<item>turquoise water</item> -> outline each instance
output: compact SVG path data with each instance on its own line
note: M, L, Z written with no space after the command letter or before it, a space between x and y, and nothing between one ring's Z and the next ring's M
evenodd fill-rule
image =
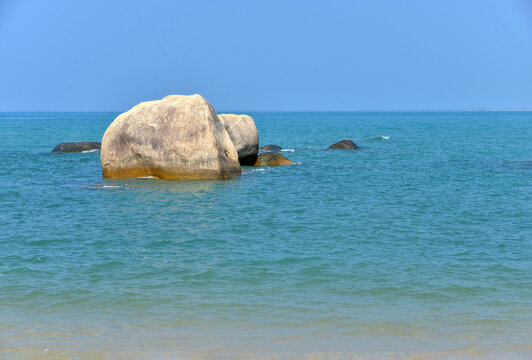
M226 181L170 182L143 179L111 181L102 179L98 153L50 154L51 149L62 141L99 141L116 113L62 113L0 114L0 149L2 156L0 178L0 359L532 359L532 113L448 113L254 113L262 144L279 143L296 165L276 168L245 168L242 177ZM359 151L323 150L329 145L348 136L363 148Z

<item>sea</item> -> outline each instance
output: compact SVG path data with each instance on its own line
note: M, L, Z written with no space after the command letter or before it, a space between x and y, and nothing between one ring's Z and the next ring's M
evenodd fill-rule
M118 113L0 113L0 360L53 359L159 359L532 359L532 112L248 112L256 121L261 145L277 144L295 165L263 168L244 167L242 176L222 181L165 181L150 179L105 180L102 176L99 152L68 154L50 153L57 143L72 141L98 141ZM326 150L329 145L345 138L352 139L361 150Z

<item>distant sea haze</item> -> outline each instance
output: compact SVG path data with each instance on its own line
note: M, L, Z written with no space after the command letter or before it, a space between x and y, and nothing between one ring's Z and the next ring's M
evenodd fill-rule
M503 112L515 112L513 111L520 112L531 112L532 110L532 109L522 108L524 109L497 109L483 108L479 108L477 109L469 109L466 111L484 111Z
M0 358L9 359L406 359L532 359L532 225L532 113L517 111L447 112L247 112L255 118L261 145L278 144L294 165L272 168L244 168L241 177L222 181L163 181L148 179L103 180L99 153L51 154L55 145L69 141L99 141L117 113L0 113L2 167L0 183ZM356 151L325 149L345 137L353 140L361 149Z

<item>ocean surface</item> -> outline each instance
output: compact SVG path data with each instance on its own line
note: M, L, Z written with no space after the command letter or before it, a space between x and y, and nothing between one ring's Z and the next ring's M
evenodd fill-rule
M64 141L99 141L117 113L1 113L0 123L0 359L491 359L532 359L532 112L367 113L345 112L286 113L254 112L261 145L280 144L295 165L275 168L245 168L241 177L224 181L172 182L146 179L102 180L99 153L51 154L52 147ZM331 144L347 137L359 144L361 151L325 150Z

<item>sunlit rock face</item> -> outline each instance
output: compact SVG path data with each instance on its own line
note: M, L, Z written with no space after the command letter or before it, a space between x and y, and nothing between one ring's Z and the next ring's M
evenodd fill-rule
M222 121L238 153L239 159L241 165L253 165L256 161L259 149L259 141L257 129L253 118L247 115L225 114L219 114L218 116Z
M275 152L264 152L259 155L254 165L255 167L276 166L290 165L294 163L293 162L287 159L287 158L280 154Z
M108 128L103 137L101 149L101 160L103 176L109 178L151 177L168 180L186 180L223 179L241 174L238 154L224 126L211 104L199 95L172 95L159 100L140 103L128 111L118 116Z
M354 141L348 139L344 139L328 147L328 149L338 149L355 150L360 148L353 142Z

